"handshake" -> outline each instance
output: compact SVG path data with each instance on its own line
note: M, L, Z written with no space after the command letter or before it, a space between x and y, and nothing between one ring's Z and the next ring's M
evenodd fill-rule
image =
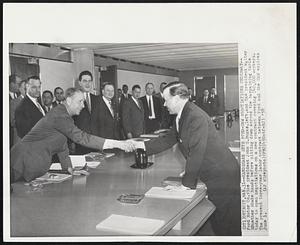
M130 139L122 141L117 141L116 139L114 147L118 148L125 151L126 152L130 152L134 151L139 148L145 149L145 147L144 142L137 141Z

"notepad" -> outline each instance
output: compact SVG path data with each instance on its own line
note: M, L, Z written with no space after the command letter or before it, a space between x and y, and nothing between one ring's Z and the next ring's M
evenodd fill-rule
M59 163L52 163L50 167L50 170L62 170L61 164Z
M187 189L189 190L173 189L167 190L166 188L162 187L152 187L149 191L145 193L146 198L147 197L156 198L175 199L190 199L195 195L196 191L197 190Z
M183 184L182 183L182 177L175 177L171 176L166 178L162 181L162 186L172 185L174 186ZM196 188L198 189L207 187L206 186L203 182L198 179L197 185Z
M121 215L112 214L107 218L98 224L97 223L96 229L99 230L103 230L112 231L125 234L134 235L152 235L166 223L162 220L145 218L140 217L136 217Z

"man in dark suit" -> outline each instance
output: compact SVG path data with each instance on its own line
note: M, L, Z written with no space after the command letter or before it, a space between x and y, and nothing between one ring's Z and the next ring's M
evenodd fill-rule
M115 103L114 104L112 100L114 96L114 86L109 83L103 83L102 96L101 98L100 96L99 103L96 104L94 112L95 115L92 117L94 121L92 123L92 131L98 136L110 139L120 139L120 132L119 125L118 116Z
M72 118L73 115L78 115L84 106L84 96L80 89L71 88L66 90L66 101L52 109L43 119L39 121L33 129L19 142L11 149L10 156L11 183L24 179L26 181L30 181L45 174L50 169L52 156L57 153L63 170L66 170L70 173L72 173L72 167L67 144L67 138L71 138L75 142L97 150L116 148L119 148L126 151L131 151L135 149L130 142L105 139L87 133L81 130L76 127Z
M155 96L153 96L154 88L154 87L153 83L147 83L145 87L146 92L145 96L141 97L141 102L142 100L144 110L145 130L146 133L152 133L160 128L161 120L162 116L160 100Z
M47 90L46 90L44 91L43 92L42 96L43 104L43 108L46 113L47 113L54 107L52 101L53 103L53 95L51 91Z
M142 134L144 133L144 111L142 102L139 99L141 91L141 89L139 85L134 85L132 88L132 94L131 98L125 101L123 105L122 116L122 120L123 128L126 138L133 138L138 137Z
M122 87L122 91L123 91L122 95L122 99L129 99L132 95L128 93L128 87L125 83Z
M161 106L161 121L160 128L162 129L166 129L170 128L173 124L174 119L175 119L174 115L170 115L170 114L166 106L164 105L165 101L163 97L163 91L164 87L168 84L166 82L162 82L160 85L160 92L154 95L159 98Z
M32 76L27 79L26 84L26 90L27 92L25 97L16 109L15 114L15 121L16 125L17 133L20 138L23 138L34 126L45 114L41 104L37 101L40 96L41 82L38 76Z
M21 80L22 79L18 76L14 74L13 74L9 76L9 102L10 102L15 99L18 98L19 94L19 88ZM15 126L10 123L10 147L12 147L14 140L15 136L14 134L15 132L14 127ZM11 111L11 106L10 108L10 113Z
M53 108L54 107L59 104L61 104L64 100L65 99L64 96L64 90L60 87L56 87L54 90L55 101L51 104L53 104Z
M210 105L211 109L210 108L211 114L211 116L216 116L218 115L219 105L220 107L219 98L217 94L216 95L216 90L217 89L213 88L212 87L211 92L209 96Z
M210 118L205 112L194 104L188 101L189 95L187 87L183 83L173 82L166 86L163 93L166 101L166 105L172 114L177 114L174 127L164 137L160 137L144 143L148 155L163 151L178 143L181 151L186 159L185 172L183 176L181 188L184 189L190 188L195 190L197 183L198 177L206 184L207 188L208 198L216 205L216 210L210 219L215 235L241 235L241 215L240 192L240 169L237 160L216 132L215 127ZM140 144L144 142L138 142L135 144Z
M200 97L196 102L196 104L210 116L211 116L211 108L210 104L211 104L209 97L209 92L206 88L203 92L203 96Z
M26 80L22 80L19 86L20 97L19 95L16 99L11 99L9 103L10 111L10 124L13 129L13 138L12 142L10 142L11 147L15 144L20 140L20 138L17 134L15 118L15 113L16 109L19 105L25 96L26 94Z
M96 123L95 120L92 120L93 115L95 115L95 108L97 103L99 103L99 96L94 95L91 93L92 89L92 85L93 77L90 71L84 71L80 73L79 78L79 85L83 91L84 93L84 99L85 97L84 103L85 107L81 110L80 114L73 117L74 119L75 125L80 129L90 134L96 134L96 132L92 130L96 127L92 127L92 122ZM92 151L93 151L93 149L83 146L79 144L75 144L75 154L86 154Z

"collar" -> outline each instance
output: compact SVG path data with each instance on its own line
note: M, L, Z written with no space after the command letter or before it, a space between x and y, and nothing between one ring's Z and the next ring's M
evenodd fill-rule
M62 102L61 105L64 105L68 113L71 117L73 116L70 112L69 108L66 102Z
M35 98L31 96L27 93L26 95L32 102L36 104L37 102L38 104L37 98Z
M183 105L179 112L178 111L177 117L178 119L176 120L179 120L181 116L183 110L185 106L188 101L188 100L187 98Z
M110 101L112 100L108 100L106 97L102 96L103 100L108 103L112 102Z
M134 98L134 96L130 97L133 99L136 104L139 104L137 99Z

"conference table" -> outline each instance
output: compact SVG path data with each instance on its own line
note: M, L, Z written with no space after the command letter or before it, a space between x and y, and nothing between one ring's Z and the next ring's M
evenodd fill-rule
M149 156L149 160L155 164L146 169L135 169L130 167L134 162L134 154L117 151L115 155L102 160L98 168L88 169L90 176L73 176L61 183L56 183L45 185L37 191L31 186L27 186L24 182L14 183L10 199L10 231L11 237L52 237L89 236L116 236L139 235L133 233L129 234L112 231L98 230L95 226L113 214L144 218L163 220L164 224L152 235L181 236L194 235L215 210L215 206L207 198L205 185L197 189L192 199L172 199L144 197L138 204L122 203L116 199L123 194L144 194L152 187L161 187L164 179L170 176L178 176L184 169L185 160L176 144L173 148L155 155Z

